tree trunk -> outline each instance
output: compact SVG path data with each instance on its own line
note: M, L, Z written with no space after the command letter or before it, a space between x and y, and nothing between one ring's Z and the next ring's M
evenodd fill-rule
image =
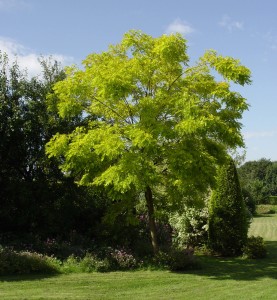
M157 232L154 213L153 197L151 188L148 185L145 192L145 194L146 202L148 211L149 223L150 232L152 245L154 254L155 255L158 253L159 249L157 239Z

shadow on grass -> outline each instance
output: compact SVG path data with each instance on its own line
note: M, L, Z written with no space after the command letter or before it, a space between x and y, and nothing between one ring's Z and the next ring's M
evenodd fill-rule
M189 271L184 273L194 274L208 277L215 280L245 280L247 281L256 280L267 277L268 278L277 279L277 241L266 242L268 253L267 257L263 259L257 259L229 258L203 257L205 256L199 258L202 268L198 270Z
M277 215L275 214L257 214L253 217L256 218L261 218L274 217Z
M44 280L44 279L56 277L60 275L60 273L54 273L52 274L26 274L8 275L1 275L0 278L0 283L3 282L10 282L27 281L33 281Z

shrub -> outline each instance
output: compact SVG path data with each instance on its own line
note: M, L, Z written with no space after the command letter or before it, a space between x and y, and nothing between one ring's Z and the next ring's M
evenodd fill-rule
M12 233L6 233L4 234L0 234L0 244L2 244L9 248L19 252L26 251L34 253L39 253L48 256L54 256L60 260L64 260L71 255L73 255L76 257L81 257L85 255L85 249L91 245L91 243L86 242L86 244L74 245L69 241L65 241L60 238L49 238L43 239L39 236L32 233L21 234L21 236L19 237Z
M114 263L115 268L118 269L122 270L131 269L135 268L137 266L137 262L133 255L129 253L128 253L124 250L120 250L114 249L110 254L110 256L112 260Z
M199 246L206 244L208 237L208 210L206 207L202 208L189 207L191 208L186 208L182 214L176 213L170 216L170 223L173 228L173 243L175 247L183 249L187 244L194 247Z
M249 220L247 216L247 211L245 203L243 199L236 169L233 161L230 157L226 164L219 168L217 176L217 184L216 188L213 192L210 200L209 213L209 247L215 252L225 256L235 256L241 254L241 251L247 239L247 234L249 226Z
M114 270L114 268L110 261L107 257L102 259L96 256L95 254L87 253L83 259L81 260L80 261L80 266L82 271L85 272L106 272Z
M95 262L95 271L98 272L105 272L114 271L114 268L111 263L109 259L107 258L105 258L101 260L96 259Z
M167 252L162 252L160 251L153 259L153 263L156 267L168 269L172 271L182 271L187 269L196 265L194 258L194 253L191 247L190 248L181 250L177 249L171 249L171 251Z
M90 253L86 253L85 257L81 260L80 261L80 266L82 271L88 273L93 272L98 270L99 260L96 256Z
M255 237L256 236L252 236L248 238L246 243L244 247L243 248L243 253L244 257L254 259L262 258L266 257L267 252L266 249L263 238L259 236Z
M272 205L277 205L277 196L269 196L268 199L268 203Z
M41 243L41 250L42 252L47 254L48 255L53 255L56 257L65 258L63 257L69 256L72 252L70 248L70 243L69 243L65 241L59 241L53 238L47 238L46 240Z
M80 265L80 258L75 257L74 255L70 255L67 259L63 261L62 268L62 272L65 273L77 273L82 272L82 269Z
M94 272L92 271L100 272L104 272L118 270L126 270L133 269L138 266L138 264L134 256L130 253L123 249L119 250L118 249L114 249L107 247L109 248L103 248L97 251L99 253L87 253L84 258L79 261L80 268L84 272Z
M257 214L275 214L276 212L276 210L274 209L276 209L274 205L264 204L260 205L258 205L257 208Z
M17 252L13 250L6 248L0 248L0 275L15 274L20 274L43 273L56 273L60 272L60 268L61 262L55 258L47 256L33 252L25 251Z
M187 269L195 264L193 253L192 249L186 249L182 250L174 250L170 253L169 268L172 271L182 271Z

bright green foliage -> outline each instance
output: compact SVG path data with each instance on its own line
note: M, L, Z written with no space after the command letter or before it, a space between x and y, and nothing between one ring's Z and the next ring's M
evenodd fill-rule
M236 168L232 159L230 158L227 164L221 167L218 172L217 182L217 186L211 197L209 211L209 245L211 249L223 255L230 256L240 254L242 248L245 244L249 225L246 206L242 196L242 194Z
M78 115L91 116L91 120L88 125L76 127L72 134L56 134L48 144L47 151L48 155L62 158L61 167L66 174L77 174L79 183L85 185L101 185L111 191L113 197L119 198L130 191L138 193L145 192L150 187L156 202L154 187L163 187L169 204L182 200L183 196L198 190L204 190L213 182L216 164L223 162L227 149L243 145L239 120L248 106L245 99L239 94L230 90L230 81L241 84L250 84L250 71L232 58L219 56L213 51L207 52L194 67L189 67L186 42L180 34L168 35L154 38L139 31L131 31L125 34L121 43L111 46L106 52L90 55L83 61L84 69L80 70L74 67L67 69L67 78L55 85L54 90L59 99L58 108L61 116L66 117ZM223 80L217 81L213 75L215 70Z

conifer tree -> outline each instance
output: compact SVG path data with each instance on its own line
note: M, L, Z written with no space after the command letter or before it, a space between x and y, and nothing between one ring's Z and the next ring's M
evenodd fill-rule
M235 164L231 158L229 158L226 164L219 168L217 176L217 183L216 188L213 192L211 197L209 209L209 245L212 250L224 256L232 256L239 255L243 246L246 242L248 229L249 225L246 206L244 202Z

